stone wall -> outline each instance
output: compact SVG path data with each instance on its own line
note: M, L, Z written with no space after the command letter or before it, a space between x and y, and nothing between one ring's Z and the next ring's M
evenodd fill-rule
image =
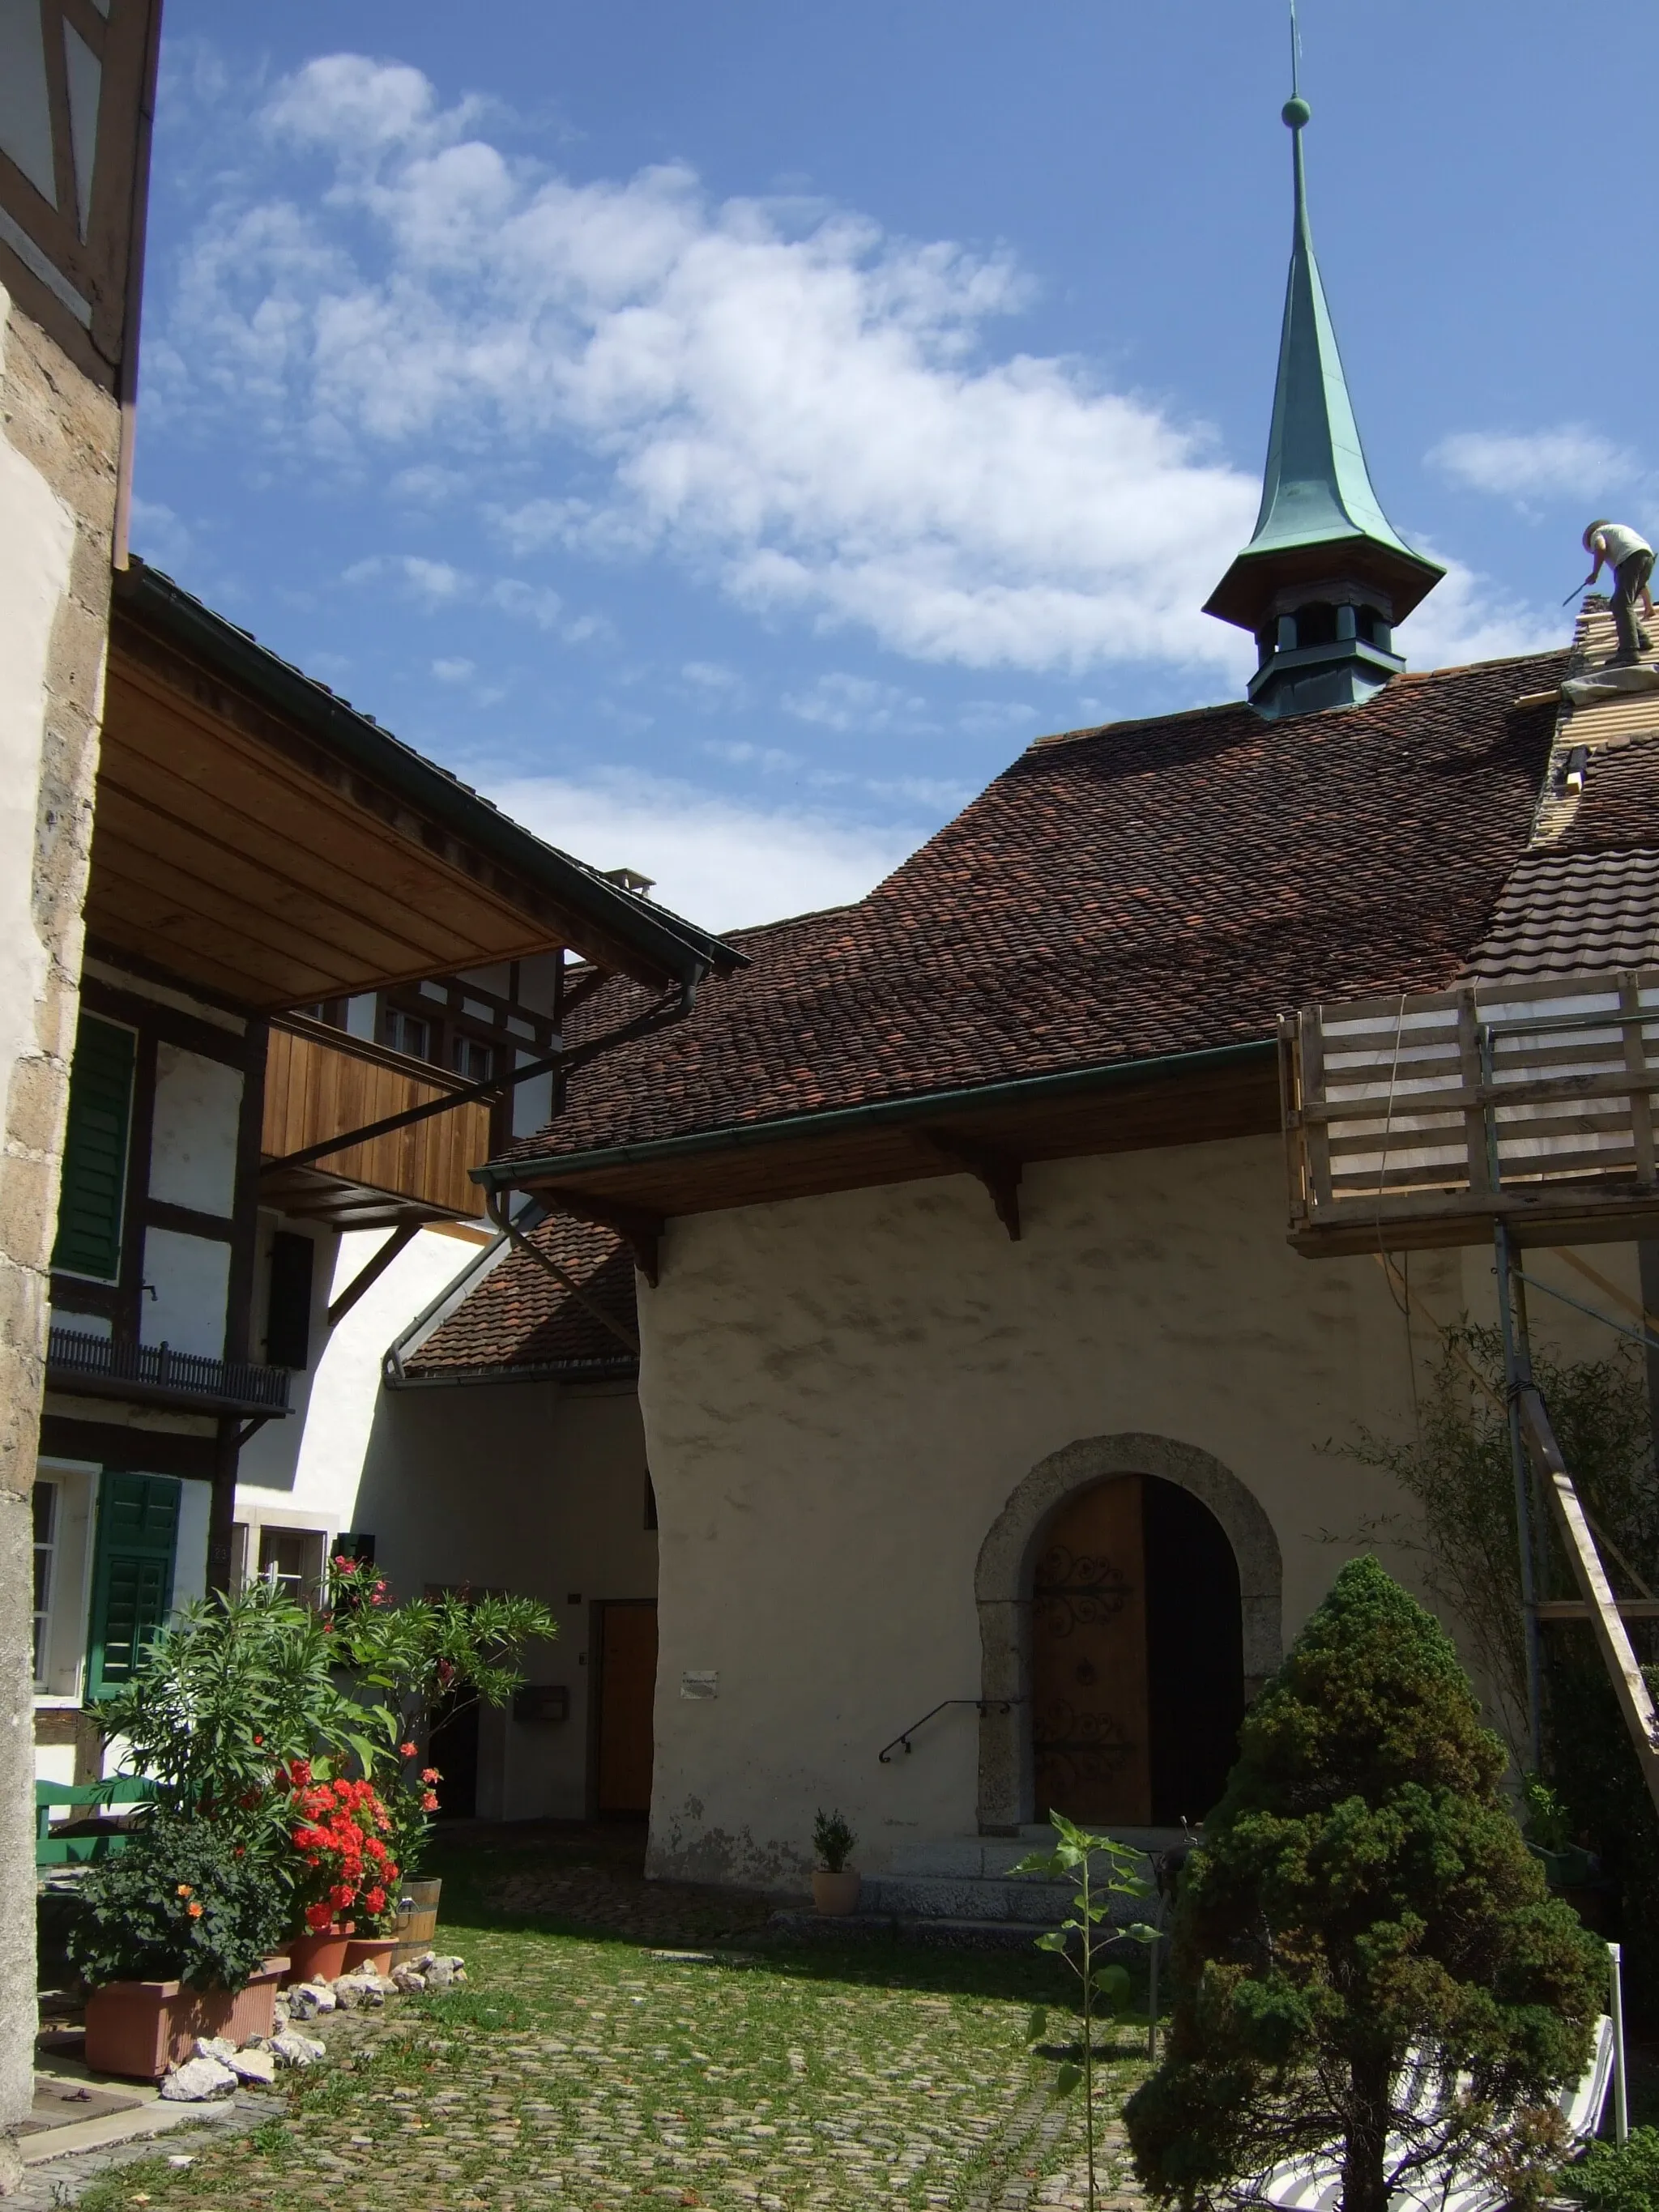
M31 1507L47 1310L47 1282L81 957L82 924L102 700L120 425L116 401L86 378L0 289L0 1070L6 1103L0 1140L0 2129L15 2124L30 2104L33 2033L33 1697L29 1663L32 1571Z

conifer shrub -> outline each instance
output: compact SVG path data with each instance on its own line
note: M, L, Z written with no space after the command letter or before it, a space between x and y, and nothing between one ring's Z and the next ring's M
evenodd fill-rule
M1238 1762L1188 1869L1175 1919L1172 1959L1176 1997L1164 2064L1128 2101L1125 2115L1138 2175L1156 2201L1187 2208L1238 2202L1279 2161L1336 2148L1345 2212L1385 2212L1390 2194L1442 2160L1500 2179L1511 2200L1534 2194L1563 2149L1555 2093L1587 2065L1607 1978L1606 1954L1564 1903L1551 1899L1498 1788L1507 1763L1503 1744L1487 1730L1446 1633L1372 1559L1348 1564L1244 1721Z

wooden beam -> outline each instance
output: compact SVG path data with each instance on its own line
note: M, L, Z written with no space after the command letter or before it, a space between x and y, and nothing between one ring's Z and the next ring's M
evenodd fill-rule
M395 1229L327 1308L326 1322L331 1331L404 1251L420 1231L421 1223L404 1221Z
M1012 1241L1019 1241L1022 1231L1018 1196L1024 1162L1012 1153L951 1131L926 1127L913 1133L922 1146L957 1170L972 1175L981 1181L990 1196L995 1212Z
M550 1209L613 1230L631 1249L637 1268L653 1288L659 1279L660 1243L665 1224L663 1217L614 1200L595 1199L561 1188L538 1189L536 1196Z

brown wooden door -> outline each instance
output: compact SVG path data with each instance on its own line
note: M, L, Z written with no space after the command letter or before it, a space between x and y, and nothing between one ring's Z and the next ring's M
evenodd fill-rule
M1102 1483L1064 1507L1051 1528L1038 1561L1033 1594L1032 1718L1036 1807L1039 1820L1054 1809L1083 1824L1146 1825L1151 1819L1146 1572L1142 1477L1125 1476Z
M657 1662L657 1614L655 1604L606 1604L601 1612L599 1697L597 1805L599 1814L647 1814L650 1808L653 1753L653 1705Z

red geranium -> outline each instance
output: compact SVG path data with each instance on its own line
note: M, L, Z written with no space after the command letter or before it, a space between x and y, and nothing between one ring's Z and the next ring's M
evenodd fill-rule
M313 1782L308 1771L303 1783L291 1770L293 1822L289 1833L302 1869L297 1885L307 1927L317 1932L356 1907L372 1917L384 1912L386 1902L386 1884L397 1881L399 1869L389 1857L380 1835L392 1826L389 1812L370 1782L345 1779Z

